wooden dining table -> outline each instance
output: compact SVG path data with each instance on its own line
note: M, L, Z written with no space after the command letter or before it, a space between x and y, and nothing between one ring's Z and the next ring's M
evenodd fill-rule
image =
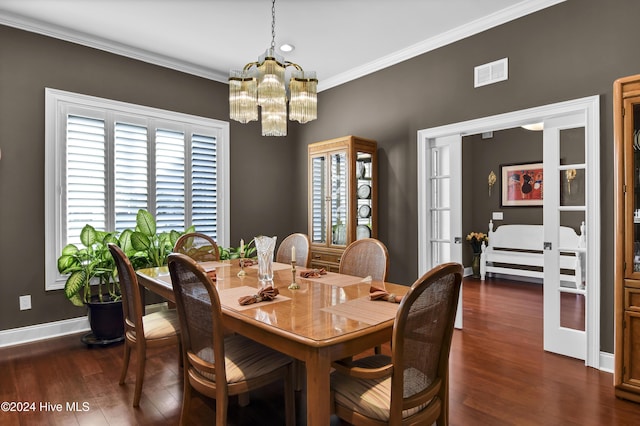
M221 302L225 327L299 360L304 362L306 367L306 401L307 425L330 425L330 370L333 361L358 354L390 340L398 304L369 299L370 286L381 287L397 295L404 295L408 290L407 286L330 272L318 277L302 278L299 273L309 269L297 267L295 279L298 289L288 289L293 280L292 266L275 262L273 284L280 292L274 300L245 305L239 305L238 298L249 295L255 295L262 285L257 276L257 264L244 268L245 276L239 276L240 268L238 260L228 261L204 262L200 264L206 272L215 270L216 286ZM171 301L175 300L167 266L137 270L137 276L141 285Z

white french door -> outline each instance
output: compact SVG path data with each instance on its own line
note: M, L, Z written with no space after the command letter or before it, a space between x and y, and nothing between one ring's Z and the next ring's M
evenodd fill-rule
M577 229L580 235L580 228L587 229L586 207L589 195L586 141L585 114L578 113L545 120L543 136L544 181L543 215L544 229L544 298L544 350L575 358L585 360L587 353L587 335L586 331L587 301L589 285L586 272L586 239L582 238L579 249L570 249L562 246L565 239L561 237L560 227L565 226ZM562 266L568 262L577 264L579 272L572 276L565 273ZM579 275L585 278L575 281Z
M545 185L544 200L551 198L555 200L553 207L544 205L545 241L551 243L551 250L546 255L553 266L545 267L555 278L548 278L555 286L555 290L545 291L545 296L551 299L545 302L545 349L584 359L586 365L600 369L601 358L607 369L613 369L613 358L601 357L600 348L600 184L599 168L600 154L599 96L583 98L426 129L418 130L418 270L419 276L444 259L461 262L461 244L456 244L455 237L461 237L461 151L461 136L512 128L520 125L545 121L545 139L558 141L551 143L558 151L551 151L545 147ZM571 254L559 246L558 226L573 226L581 220L585 221L585 268L582 272L586 280L584 294L571 290L570 286L560 280L559 276L565 272L560 267L559 254ZM434 217L448 210L434 200L431 187L436 179L443 179L447 174L432 173L435 154L443 164L448 151L448 162L460 161L449 170L449 181L452 188L448 218L452 223L448 225L441 221L438 226L433 226ZM580 140L585 144L584 158L576 159L566 154L562 146ZM575 312L583 311L583 329L576 328L569 313L572 302ZM462 327L460 303L456 327ZM572 177L575 169L575 175L567 186L567 170ZM446 238L437 233L447 229L449 233ZM547 309L552 317L547 324ZM555 158L547 159L546 155L554 154ZM457 170L458 181L451 170ZM555 196L552 187L558 186ZM576 356L574 347L581 351ZM567 336L566 345L561 341Z
M440 264L448 262L455 262L462 263L462 244L461 225L462 189L461 178L462 174L461 135L457 134L433 139L429 141L427 149L423 153L427 167L421 180L424 191L420 191L426 198L420 202L428 202L428 216L422 225L428 236L426 247L420 247L425 250L424 257L427 261L423 268L422 273ZM455 327L462 328L462 288L461 290L458 305Z

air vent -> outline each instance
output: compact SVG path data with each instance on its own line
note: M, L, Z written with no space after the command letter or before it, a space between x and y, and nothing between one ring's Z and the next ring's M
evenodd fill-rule
M491 84L508 79L508 58L504 58L499 60L475 67L474 72L474 87L478 87Z

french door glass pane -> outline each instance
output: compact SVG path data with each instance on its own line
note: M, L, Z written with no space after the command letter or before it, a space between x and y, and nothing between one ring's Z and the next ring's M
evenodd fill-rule
M585 185L586 181L585 160L585 148L586 144L584 127L563 129L559 131L560 166L563 166L560 171L559 181L560 195L560 206L585 206L586 202Z
M451 227L450 218L450 210L433 210L431 215L432 221L432 227L431 234L433 239L438 240L443 239L448 240L451 238L450 231Z
M585 308L586 304L585 295L572 291L575 290L584 290L588 288L588 284L586 281L587 268L586 259L586 252L563 251L561 246L560 254L562 257L560 261L560 326L566 328L582 331L585 331ZM560 211L560 226L566 226L574 229L579 236L582 232L581 227L585 220L585 211ZM575 277L580 275L580 279Z
M449 208L451 203L450 196L451 193L450 188L450 178L446 177L442 178L432 178L431 181L432 191L431 189L432 198L431 203L434 208Z
M431 249L433 265L437 265L451 261L451 255L450 257L451 250L449 241L431 241Z
M451 235L451 215L450 211L451 201L450 154L450 149L449 145L445 145L431 148L431 164L430 187L431 204L432 208L430 213L431 225L430 235L431 243L431 264L434 265L449 261L451 257L451 249L450 245Z
M559 131L560 165L573 164L581 164L585 163L585 127L576 127L574 128L563 129Z

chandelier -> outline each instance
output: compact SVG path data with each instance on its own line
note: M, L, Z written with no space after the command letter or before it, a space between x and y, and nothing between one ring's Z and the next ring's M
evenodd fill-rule
M258 120L258 105L261 109L262 136L287 136L287 89L285 83L285 70L289 67L293 68L289 82L289 120L304 123L317 119L317 85L318 81L314 72L306 72L297 64L287 61L275 52L275 0L272 0L272 34L271 45L257 61L246 64L242 70L231 70L229 80L229 96L230 118L243 123Z

